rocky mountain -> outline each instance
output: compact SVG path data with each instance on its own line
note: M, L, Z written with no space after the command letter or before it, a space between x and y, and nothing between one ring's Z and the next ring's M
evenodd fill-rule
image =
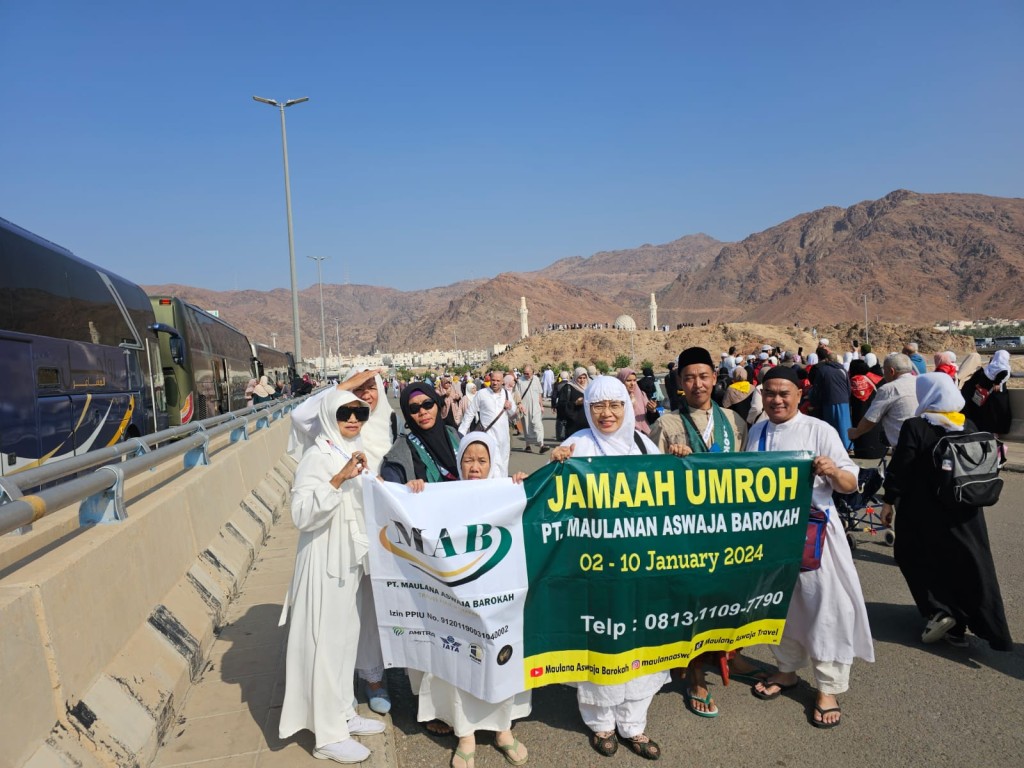
M862 320L865 294L870 320L924 325L946 318L1024 316L1024 200L964 194L921 194L900 189L879 200L806 212L737 243L722 243L704 234L686 236L670 243L563 259L537 272L505 274L412 292L368 285L324 285L327 346L345 353L450 348L478 348L519 339L519 297L527 297L530 327L535 331L550 323L610 322L626 311L644 328L650 292L656 292L661 324L744 321L803 327ZM289 290L216 292L185 286L147 286L147 292L176 294L202 307L215 310L253 339L268 344L276 331L279 347L291 347L291 307ZM304 354L319 355L320 323L319 289L315 285L300 292L300 321Z
M1020 317L1024 312L1024 200L961 194L922 194L899 189L876 201L862 202L848 208L828 207L798 216L734 244L726 244L707 265L676 280L658 300L675 322L741 320L806 325L864 317L863 296L867 296L869 319L922 324L950 317Z
M617 305L631 312L645 312L652 292L659 293L680 275L692 273L709 262L725 244L704 233L686 236L666 244L658 245L645 244L634 249L600 252L586 258L579 256L565 258L531 274L548 279L567 282L610 297Z

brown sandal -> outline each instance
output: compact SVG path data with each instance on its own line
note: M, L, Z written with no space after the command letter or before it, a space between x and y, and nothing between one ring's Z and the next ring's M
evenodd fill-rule
M661 757L661 753L659 745L645 734L641 734L631 738L622 738L627 747L636 754L648 760L657 760Z
M590 745L601 755L610 757L615 754L618 748L618 743L615 737L615 732L610 732L603 734L600 732L592 732L590 736Z
M433 720L426 722L424 726L427 731L435 735L442 736L452 735L454 729L447 723L439 719L433 719Z

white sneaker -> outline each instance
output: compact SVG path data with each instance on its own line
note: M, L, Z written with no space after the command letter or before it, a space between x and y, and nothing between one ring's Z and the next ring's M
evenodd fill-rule
M369 749L354 739L350 738L343 741L333 743L314 749L313 756L318 759L325 760L332 760L339 763L348 764L360 763L366 760L371 754Z
M385 732L385 724L381 721L376 720L355 715L347 721L347 724L350 735L371 735Z
M956 620L951 616L943 611L939 611L928 621L925 629L922 634L921 639L923 643L935 643L942 639L956 624Z

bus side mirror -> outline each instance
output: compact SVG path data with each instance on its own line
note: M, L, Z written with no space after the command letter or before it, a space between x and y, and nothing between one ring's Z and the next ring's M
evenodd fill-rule
M179 337L171 337L169 340L170 351L172 360L176 365L183 366L185 361L185 353L184 340Z

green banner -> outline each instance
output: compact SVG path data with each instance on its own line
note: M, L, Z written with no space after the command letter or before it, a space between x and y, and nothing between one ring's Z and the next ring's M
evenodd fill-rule
M803 452L695 454L683 459L662 455L574 459L549 465L526 479L527 506L522 519L529 587L524 613L525 687L586 680L603 684L619 683L662 669L683 666L700 653L779 641L803 551L811 494L811 453Z

